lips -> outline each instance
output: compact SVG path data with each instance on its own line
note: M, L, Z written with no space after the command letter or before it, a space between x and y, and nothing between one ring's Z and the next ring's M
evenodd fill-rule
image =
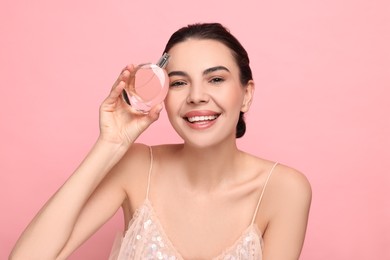
M215 121L220 115L221 114L213 111L206 110L202 110L204 111L191 111L187 113L183 116L183 118L192 128L201 129L207 128L214 124Z

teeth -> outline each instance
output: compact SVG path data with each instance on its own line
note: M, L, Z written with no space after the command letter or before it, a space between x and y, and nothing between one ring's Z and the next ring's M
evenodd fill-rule
M195 122L204 121L208 121L216 119L219 116L215 115L211 115L213 116L198 116L190 117L189 116L188 121L192 123Z

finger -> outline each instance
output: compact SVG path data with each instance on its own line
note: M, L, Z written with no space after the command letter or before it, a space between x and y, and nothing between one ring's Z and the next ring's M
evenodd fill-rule
M118 76L116 80L112 86L111 90L112 89L119 84L119 82L123 80L123 74L126 69L127 71L127 67L129 66L127 66L123 68L121 72Z
M125 89L129 91L132 90L134 90L135 80L135 75L137 70L133 64L132 64L128 66L127 65L127 70L129 73L129 75L125 75L127 76L123 79L126 83Z
M125 81L123 82L127 83L129 79L128 79L131 74L134 74L134 65L130 64L132 65L126 65L126 67L122 69L122 70L117 79L114 83L112 87L112 89L120 83L120 81Z
M160 103L155 106L149 111L148 116L152 121L156 121L159 117L161 110L162 112L163 107L163 103Z
M106 100L107 102L112 103L116 101L117 101L118 96L122 94L123 89L128 89L128 83L130 78L134 78L135 70L134 65L127 65L122 71L115 83L112 87L109 97Z
M113 88L110 92L108 97L107 97L103 103L110 104L115 104L118 102L118 98L121 96L122 92L125 87L126 83L124 81L120 81L117 85L113 87Z

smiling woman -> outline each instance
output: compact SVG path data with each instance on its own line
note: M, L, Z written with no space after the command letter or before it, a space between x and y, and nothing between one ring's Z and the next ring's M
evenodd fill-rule
M157 119L162 108L162 104L155 105L147 114L139 112L127 105L121 97L122 90L132 85L134 81L134 66L129 65L121 72L110 93L100 107L100 135L90 152L73 174L45 205L25 230L12 251L10 259L65 259L81 244L122 207L126 224L125 231L113 248L111 259L275 259L298 259L303 245L311 200L311 191L309 183L303 174L287 166L254 156L238 149L235 139L245 134L244 114L250 109L255 85L250 67L247 52L235 37L219 23L190 25L182 28L171 36L164 51L170 55L170 60L166 68L170 83L165 105L169 120L183 140L182 144L163 144L151 147L136 142L137 138Z
M169 92L165 102L168 115L171 123L183 139L186 140L185 136L178 124L183 123L181 119L185 117L187 125L194 129L205 129L213 125L212 130L221 138L225 133L240 137L245 133L245 123L243 119L244 112L248 111L252 98L254 89L254 85L251 74L245 77L242 75L232 52L224 43L210 38L200 38L200 36L194 36L186 40L178 43L166 51L179 58L173 60L168 66L168 70L170 78L170 86L174 89ZM212 141L217 139L207 140L203 137L195 140L204 140L206 145L210 145ZM174 113L173 108L178 112L178 121L173 117ZM201 120L203 116L208 116L207 120ZM215 125L216 121L221 122ZM229 128L226 127L229 122ZM233 130L237 127L237 131Z

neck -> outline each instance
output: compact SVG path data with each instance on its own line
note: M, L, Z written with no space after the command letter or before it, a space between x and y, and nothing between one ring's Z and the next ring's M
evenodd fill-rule
M191 189L210 191L214 190L222 185L227 183L235 177L234 175L238 166L238 161L242 154L238 149L235 142L229 145L222 145L204 148L195 147L184 144L181 153L181 159L185 165L184 174L184 180Z

